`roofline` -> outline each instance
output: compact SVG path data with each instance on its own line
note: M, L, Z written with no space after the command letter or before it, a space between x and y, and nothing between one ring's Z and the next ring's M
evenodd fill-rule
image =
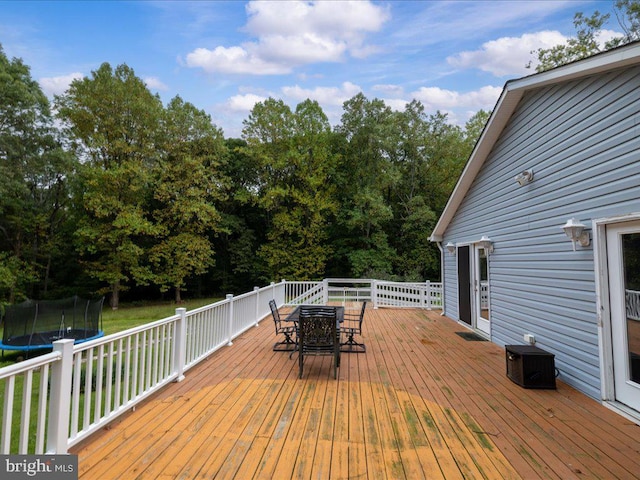
M629 44L580 60L546 71L506 82L502 92L484 129L481 134L449 199L429 239L433 242L442 241L444 233L485 161L519 103L523 95L528 91L576 79L626 66L640 63L640 41Z

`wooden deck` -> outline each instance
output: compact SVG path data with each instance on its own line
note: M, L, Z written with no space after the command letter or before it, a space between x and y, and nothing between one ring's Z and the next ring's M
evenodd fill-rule
M190 371L183 382L173 384L71 451L79 456L80 479L182 478L233 479L438 479L486 478L623 479L640 478L640 427L559 381L557 390L526 390L506 378L504 349L489 342L467 341L454 333L465 329L436 311L381 309L366 311L363 338L368 348L365 354L343 354L338 380L332 379L331 357L312 357L306 360L303 380L298 378L298 357L271 350L275 335L269 318Z

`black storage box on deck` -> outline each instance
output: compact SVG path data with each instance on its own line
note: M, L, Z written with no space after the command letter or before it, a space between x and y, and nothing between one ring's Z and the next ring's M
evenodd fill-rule
M539 348L531 345L505 345L506 359L506 366L507 376L515 383L525 388L542 389L556 389L555 376L555 372L554 355Z

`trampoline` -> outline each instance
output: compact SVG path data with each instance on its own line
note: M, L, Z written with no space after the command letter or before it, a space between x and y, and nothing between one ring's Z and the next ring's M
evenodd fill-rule
M102 325L102 309L104 297L98 300L89 300L75 296L66 299L47 301L38 301L28 300L22 303L5 307L4 315L2 319L3 327L3 334L0 350L32 351L54 347L52 342L63 339L74 339L76 344L104 336Z

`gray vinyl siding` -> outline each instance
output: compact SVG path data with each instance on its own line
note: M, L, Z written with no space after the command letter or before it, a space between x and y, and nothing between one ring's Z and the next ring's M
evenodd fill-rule
M593 246L573 248L561 227L572 216L590 228L592 219L640 211L640 67L633 67L533 91L523 97L445 232L443 245L450 241L457 244L476 241L484 234L493 239L495 252L489 257L491 340L500 345L523 343L523 333L535 334L538 346L555 354L561 379L594 398L600 398L600 376ZM458 319L456 257L446 253L444 257L445 311L450 317ZM513 180L516 174L531 167L534 171L534 182L522 187Z

